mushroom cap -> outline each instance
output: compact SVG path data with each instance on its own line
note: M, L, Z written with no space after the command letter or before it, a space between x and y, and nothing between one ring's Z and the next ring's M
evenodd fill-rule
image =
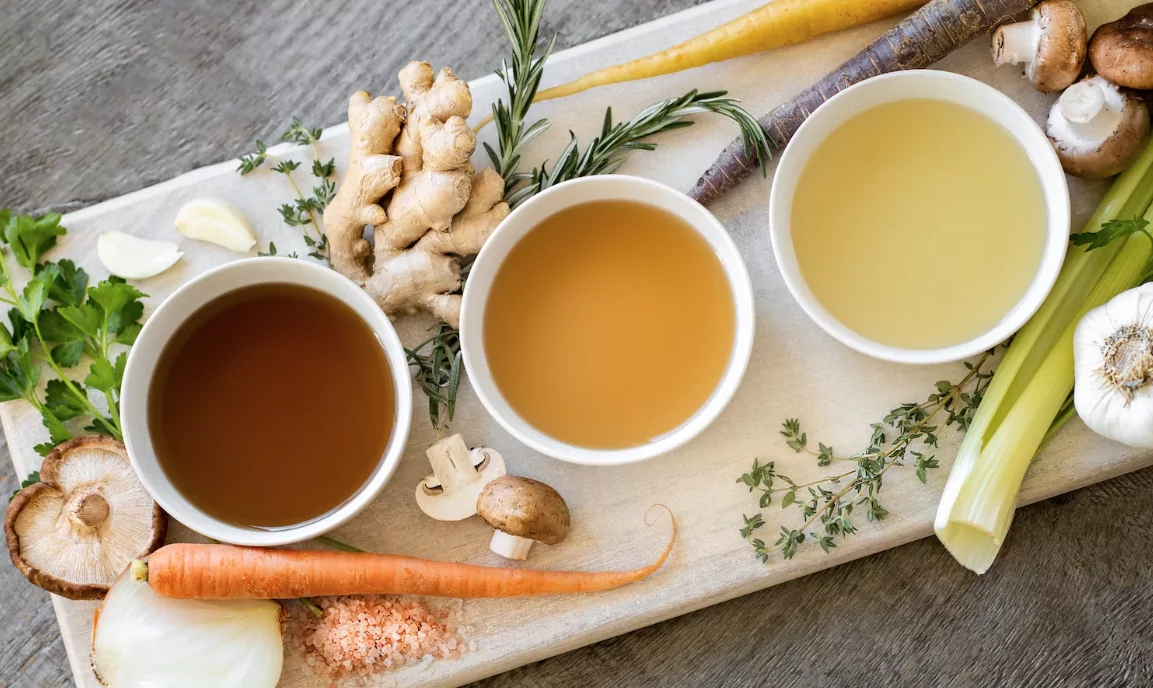
M1094 71L1117 85L1140 90L1153 90L1153 4L1144 4L1134 8L1119 20L1100 26L1094 33L1089 44L1088 55Z
M1148 109L1142 98L1131 92L1118 88L1098 75L1088 75L1082 81L1094 81L1106 89L1106 99L1114 107L1120 102L1121 118L1113 132L1093 148L1077 145L1062 138L1055 121L1059 116L1060 101L1054 104L1050 114L1046 132L1054 146L1063 168L1069 174L1084 179L1098 179L1110 177L1126 169L1140 152L1150 135L1150 122Z
M1062 90L1074 82L1080 74L1085 59L1087 47L1087 29L1081 10L1070 0L1044 0L1032 10L1032 21L1037 23L1039 34L1035 58L1026 68L1026 76L1039 92L1054 92Z
M461 436L457 434L437 441L425 451L433 467L434 473L421 479L415 490L415 499L420 509L427 515L435 519L445 521L459 521L475 515L478 497L486 484L506 474L505 463L500 453L488 447L468 448Z
M481 493L477 502L477 515L492 527L508 534L551 545L561 542L568 534L570 527L570 514L566 503L559 493L547 484L528 478L516 476L505 476L490 482Z
M18 492L10 503L5 520L6 543L13 563L30 582L48 591L70 599L100 599L114 581L133 559L150 553L164 541L168 516L151 498L134 473L123 444L104 436L86 436L60 444L45 458L40 470L41 481Z

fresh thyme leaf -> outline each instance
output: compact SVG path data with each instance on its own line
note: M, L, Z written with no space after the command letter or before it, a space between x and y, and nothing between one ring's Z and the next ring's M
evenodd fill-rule
M819 442L817 453L807 448L807 437L798 419L790 418L783 421L781 433L787 446L795 452L807 452L817 457L819 465L827 465L835 460L855 462L853 469L800 484L777 472L774 462L762 464L755 459L750 470L739 477L736 482L746 485L750 492L759 491L758 505L763 509L772 503L774 494L781 493L781 509L798 508L804 521L798 529L783 527L776 542L769 546L755 534L765 523L761 514L745 515L741 535L750 545L758 562L767 562L776 551L785 559L791 558L807 537L827 553L836 546L835 538L842 538L857 532L852 513L857 505L862 507L868 521L880 521L890 515L878 496L883 487L885 473L891 468L911 462L920 481L927 482L927 471L939 467L937 460L918 447L937 447L939 426L931 424L934 418L945 416L944 426L967 430L993 373L984 369L994 352L988 351L974 363L966 363L967 374L957 383L940 381L924 402L902 404L888 412L881 422L872 424L869 445L861 454L845 458L836 457L832 447ZM803 488L809 497L798 497Z
M282 159L273 169L273 171L278 173L287 174L299 168L300 163L289 159Z
M243 175L249 174L264 164L267 158L267 148L263 141L258 139L255 141L256 153L244 156L239 160L240 164L238 171Z
M1153 235L1147 230L1149 222L1141 217L1135 217L1128 220L1115 219L1104 223L1097 232L1082 232L1071 235L1070 242L1074 245L1087 245L1086 251L1091 251L1105 246L1117 239L1127 237L1136 233L1142 233L1153 242Z
M313 145L319 140L322 134L322 129L318 128L314 128L310 129L303 126L301 120L297 117L293 117L290 128L283 133L281 137L283 141L296 143L300 145Z

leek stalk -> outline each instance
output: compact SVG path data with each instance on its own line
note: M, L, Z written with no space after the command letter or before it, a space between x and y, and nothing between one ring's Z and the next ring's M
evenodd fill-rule
M1085 313L1141 282L1153 248L1148 237L1133 235L1092 251L1072 245L1052 292L1032 319L1017 334L994 375L962 443L945 488L934 524L936 535L959 563L978 573L984 573L994 561L1011 524L1017 496L1027 468L1043 442L1048 441L1052 424L1068 417L1066 402L1074 383L1072 338L1077 323ZM1141 215L1153 222L1153 146L1151 142L1131 168L1118 178L1085 226L1085 231L1096 231L1107 221Z

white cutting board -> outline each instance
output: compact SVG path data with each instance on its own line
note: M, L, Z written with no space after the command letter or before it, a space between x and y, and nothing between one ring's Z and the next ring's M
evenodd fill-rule
M646 581L606 594L465 603L465 612L477 649L460 659L381 675L376 685L459 685L929 535L935 509L958 438L949 433L937 454L942 466L922 486L907 468L891 471L881 496L891 515L881 524L867 524L827 555L806 543L792 560L759 564L738 532L742 514L758 512L756 498L734 482L755 457L776 461L781 472L806 483L824 474L812 458L787 450L777 430L784 417L800 417L810 436L851 454L866 445L870 424L902 401L921 401L938 379L958 379L962 366L906 367L874 361L840 346L807 319L789 295L773 261L767 227L768 181L753 177L711 208L733 235L748 264L756 294L757 330L751 365L736 398L712 427L680 451L645 463L617 468L582 467L554 461L519 445L488 418L467 384L462 388L454 428L471 444L498 447L512 472L544 480L564 494L572 509L573 533L561 546L534 548L529 566L552 569L624 569L649 561L666 541L667 525L645 528L643 511L655 501L669 505L678 517L679 537L669 564ZM257 229L262 248L272 239L283 253L303 249L298 229L283 226L274 208L291 195L282 177L266 170L241 178L229 161L68 215L69 234L50 257L72 257L98 279L105 277L94 252L97 234L112 229L179 242L187 255L178 268L141 284L149 309L191 276L238 257L220 248L181 239L173 229L173 216L184 201L208 195L228 199L242 208ZM529 164L554 157L572 130L586 142L599 128L607 104L618 118L629 117L650 103L692 89L728 89L758 116L812 83L896 23L893 19L785 49L633 84L605 88L536 107L532 115L549 117L554 127L524 154ZM423 516L411 498L415 484L430 469L423 451L434 438L418 392L414 426L402 465L376 503L332 536L365 549L492 565L502 563L486 549L490 531L482 522L440 523ZM719 0L558 54L548 63L543 86L559 83L591 70L658 50L737 16L764 0ZM1022 503L1039 500L1152 464L1153 454L1122 447L1092 435L1075 419L1034 463L1021 494ZM661 136L657 152L636 152L621 171L687 189L737 131L730 121L699 116L697 125ZM940 62L939 67L973 76L1011 95L1041 123L1053 98L1032 91L1016 69L993 70L984 38ZM78 686L97 686L87 661L93 603L53 599ZM47 438L35 412L20 401L0 406L0 415L18 474L23 475L40 464L31 447ZM1122 15L1133 1L1082 0L1090 27ZM475 121L504 90L493 76L472 83ZM1096 203L1104 186L1072 183L1075 222L1081 222ZM297 656L288 656L281 684L291 688L320 685ZM326 131L322 152L344 162L348 132L342 124ZM782 524L797 527L798 510L765 509L767 538ZM430 321L406 319L396 324L405 343L418 342ZM169 540L192 537L174 522ZM1006 548L1030 546L1010 537ZM480 152L475 164L489 164Z

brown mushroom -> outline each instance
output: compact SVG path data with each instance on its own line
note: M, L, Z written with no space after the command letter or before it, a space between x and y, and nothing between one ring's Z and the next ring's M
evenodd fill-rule
M1066 172L1078 177L1095 179L1109 177L1126 169L1139 154L1149 137L1150 126L1148 109L1142 99L1132 93L1118 87L1099 75L1090 75L1066 89L1050 110L1046 131Z
M1119 20L1101 26L1095 31L1089 44L1089 58L1094 70L1103 77L1120 86L1141 90L1153 90L1153 3L1136 6Z
M86 436L60 444L44 460L40 470L41 481L19 491L10 503L5 520L6 541L13 563L32 584L69 599L101 599L119 574L136 558L148 554L163 543L168 516L155 504L134 473L123 444L105 436Z
M1087 42L1086 24L1079 8L1070 0L1043 0L1032 10L1029 20L1001 26L994 32L992 40L992 55L996 66L1024 63L1026 77L1039 92L1054 92L1064 89L1074 82L1080 74L1086 54Z
M534 541L552 545L560 542L567 536L570 526L570 514L566 503L559 493L547 484L528 478L513 476L505 476L488 483L477 499L477 515L495 529L490 545L492 551L506 558L518 560L526 559Z

